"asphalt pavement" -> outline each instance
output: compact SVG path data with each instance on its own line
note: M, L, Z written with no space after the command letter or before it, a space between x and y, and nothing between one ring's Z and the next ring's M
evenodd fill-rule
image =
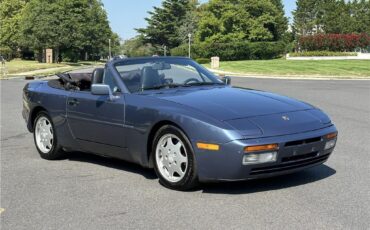
M0 81L1 101L1 200L0 209L1 229L370 229L370 81L275 80L271 79L239 78L233 77L233 85L275 92L306 101L322 109L329 114L339 131L339 138L336 149L328 162L323 165L290 175L261 180L233 183L204 184L194 191L186 192L171 191L160 185L153 171L122 161L81 153L71 154L67 159L56 161L47 161L40 158L34 146L32 135L27 130L21 114L22 104L22 89L27 81L21 79Z

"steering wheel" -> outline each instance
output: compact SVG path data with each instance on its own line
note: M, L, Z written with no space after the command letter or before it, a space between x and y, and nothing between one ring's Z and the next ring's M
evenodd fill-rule
M185 80L183 84L187 85L188 84L191 82L200 83L200 81L198 79L194 78L190 78L186 80Z

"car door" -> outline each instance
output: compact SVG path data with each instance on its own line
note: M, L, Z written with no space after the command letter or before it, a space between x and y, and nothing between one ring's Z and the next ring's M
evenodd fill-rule
M125 108L125 103L123 95L119 91L119 89L112 74L106 68L103 78L103 83L109 85L118 97L111 101L108 95L94 95L90 92L78 91L72 92L68 98L67 103L67 116L69 127L75 139L84 145L82 146L90 151L95 152L107 151L102 154L112 155L108 152L115 147L115 150L126 147L125 140L124 124ZM113 148L100 148L105 146Z

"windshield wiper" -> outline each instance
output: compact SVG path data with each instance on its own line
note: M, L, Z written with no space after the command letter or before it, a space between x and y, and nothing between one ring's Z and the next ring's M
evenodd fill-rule
M191 86L201 86L216 85L224 85L223 83L209 82L197 82L195 83L190 83L186 85Z
M190 87L190 85L178 84L162 84L164 85L159 85L151 87L145 87L141 89L144 90L157 90L165 88L170 88L185 87Z
M201 86L220 85L224 85L223 83L209 82L196 82L198 83L181 84L166 84L149 87L146 87L142 88L143 91L148 90L157 90L165 88L171 88L184 87Z

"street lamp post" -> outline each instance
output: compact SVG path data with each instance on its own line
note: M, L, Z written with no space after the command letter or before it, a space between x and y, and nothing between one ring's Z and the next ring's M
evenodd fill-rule
M167 56L167 46L165 45L163 45L164 56Z
M190 33L188 34L189 42L189 46L188 55L190 59L191 57L191 40L192 34Z
M111 53L111 39L109 39L109 58L110 60L112 56Z

